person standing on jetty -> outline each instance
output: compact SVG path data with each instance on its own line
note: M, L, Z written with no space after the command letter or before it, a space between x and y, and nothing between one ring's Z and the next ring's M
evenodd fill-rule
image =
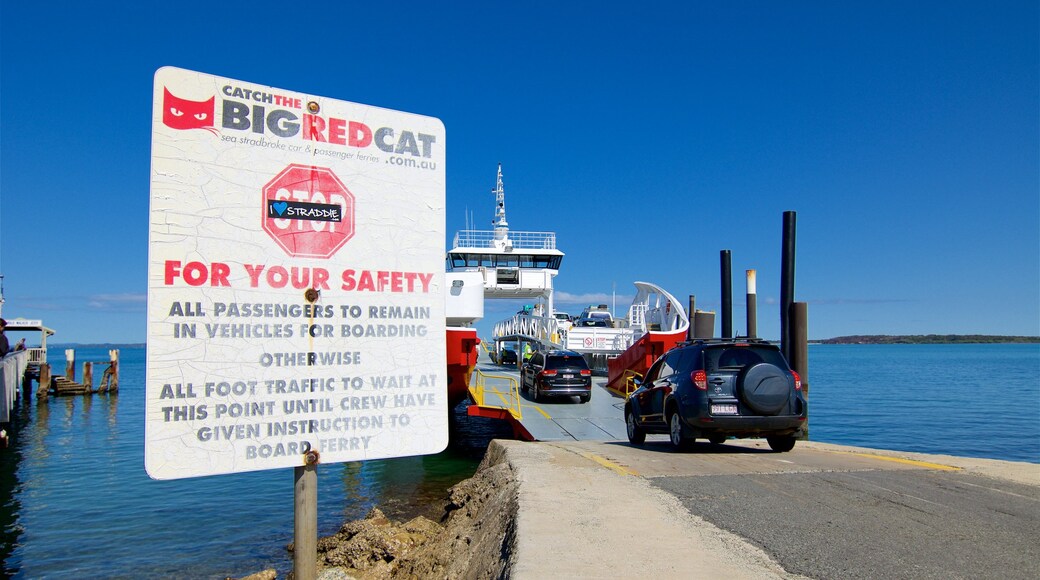
M0 318L0 358L4 357L10 351L10 347L9 342L5 334L6 322L4 319Z

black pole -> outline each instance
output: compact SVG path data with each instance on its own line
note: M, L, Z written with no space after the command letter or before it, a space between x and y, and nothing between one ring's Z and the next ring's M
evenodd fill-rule
M695 295L690 294L688 299L689 308L688 310L689 326L687 334L687 340L692 340L696 337L695 328Z
M729 249L720 251L721 271L722 319L722 338L733 338L732 324L733 320L732 305L731 253Z
M794 301L795 284L796 212L792 211L784 211L783 216L782 245L781 281L781 350L786 359L790 361L791 353L791 335L790 318L791 306Z

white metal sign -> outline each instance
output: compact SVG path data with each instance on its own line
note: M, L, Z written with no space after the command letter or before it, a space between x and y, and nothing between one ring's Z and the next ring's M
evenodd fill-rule
M438 119L293 92L174 68L161 68L154 81L148 291L146 470L153 479L169 479L304 465L305 453L318 451L322 463L437 453L447 445L444 291L445 129Z

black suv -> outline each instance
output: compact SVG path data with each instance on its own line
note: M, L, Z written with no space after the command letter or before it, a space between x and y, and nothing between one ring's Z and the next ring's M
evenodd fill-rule
M531 357L521 368L521 389L533 392L533 400L539 401L548 396L570 396L577 395L582 403L589 402L591 395L592 373L582 355L574 351L558 350L533 353Z
M647 433L667 433L676 449L688 448L695 438L705 438L715 445L729 438L765 437L773 451L790 452L801 433L807 419L807 405L798 375L791 369L777 346L760 340L724 340L685 342L663 355L652 365L637 389L630 396L624 408L628 439L633 444L643 444Z

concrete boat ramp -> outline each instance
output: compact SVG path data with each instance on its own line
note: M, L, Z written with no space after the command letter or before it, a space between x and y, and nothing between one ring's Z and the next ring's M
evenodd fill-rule
M673 451L666 436L651 436L642 446L628 444L623 419L623 399L604 389L604 377L595 377L591 402L584 404L567 398L539 404L517 389L517 371L481 360L479 400L469 413L512 420L520 438L544 442L492 441L484 468L507 463L517 483L516 531L501 547L507 577L520 578L816 578L932 578L977 577L1036 578L1040 575L1036 538L1040 533L1040 467L1036 464L870 449L800 441L791 453L772 453L763 440L732 440L721 446L699 441L686 453ZM668 550L661 540L680 537L683 550Z
M623 440L627 438L623 410L625 400L605 389L606 377L594 376L591 401L579 404L577 397L563 397L550 399L546 402L535 402L530 394L521 392L517 387L520 373L513 367L497 365L483 359L477 366L475 374L485 382L483 392L474 398L479 399L476 408L471 407L470 414L511 420L522 439L541 441L610 441Z
M1040 578L1037 538L1040 533L1040 466L1035 464L878 450L800 441L791 453L773 453L761 440L739 440L716 446L699 442L688 452L674 452L665 439L634 447L626 442L581 441L534 443L495 440L489 448L485 466L508 465L518 486L514 534L502 540L508 578L768 578L773 579Z

